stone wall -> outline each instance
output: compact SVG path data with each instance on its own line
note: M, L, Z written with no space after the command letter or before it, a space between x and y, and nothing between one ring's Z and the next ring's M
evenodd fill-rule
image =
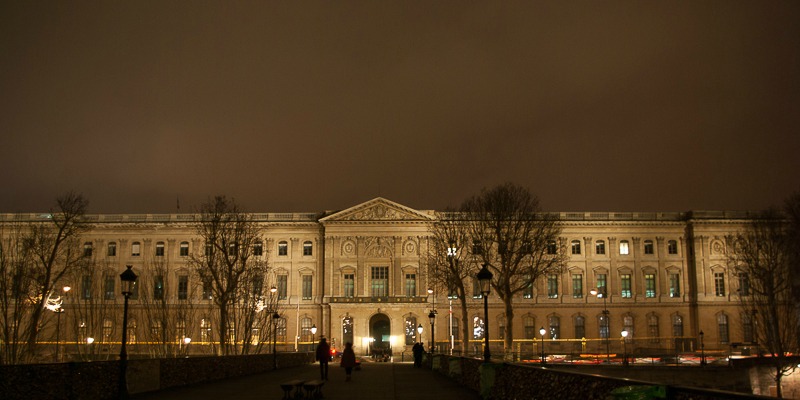
M678 399L710 400L715 399L750 399L763 397L747 394L660 384L650 382L612 377L554 368L500 363L491 363L485 364L479 359L454 357L443 355L436 355L440 360L432 362L433 367L463 385L479 392L485 399L547 399L551 398L570 399L574 398L603 400L611 398L611 392L618 388L629 386L658 386L658 390L667 398Z
M0 365L0 400L95 400L118 399L119 361L102 361L94 362L24 365ZM195 357L185 358L128 360L128 387L131 394L158 390L265 372L272 370L273 355L264 355L232 356L222 357ZM277 355L278 368L286 368L314 362L314 353L282 353Z

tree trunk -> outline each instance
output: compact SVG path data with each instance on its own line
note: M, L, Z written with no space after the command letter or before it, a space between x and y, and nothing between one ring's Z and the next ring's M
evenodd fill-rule
M513 307L512 302L510 296L503 299L505 310L505 320L506 324L504 328L504 351L507 355L511 352L513 352L513 324L514 318Z

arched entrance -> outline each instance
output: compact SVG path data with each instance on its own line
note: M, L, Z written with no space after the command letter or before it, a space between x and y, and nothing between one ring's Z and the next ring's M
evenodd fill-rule
M387 315L379 313L371 317L369 323L369 331L371 339L370 348L370 355L379 355L390 354L391 350L390 335L390 321Z

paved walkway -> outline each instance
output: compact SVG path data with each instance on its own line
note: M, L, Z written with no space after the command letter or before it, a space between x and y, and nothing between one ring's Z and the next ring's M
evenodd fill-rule
M364 361L360 371L354 371L352 381L345 383L345 371L336 363L331 363L329 369L329 380L322 389L325 400L394 400L479 400L479 394L460 385L440 374L424 368L414 368L411 362L389 363L374 363ZM134 400L162 400L234 399L241 400L256 399L261 400L282 399L283 393L279 383L295 379L313 380L319 378L319 364L283 369L255 375L219 381L188 387L135 395Z

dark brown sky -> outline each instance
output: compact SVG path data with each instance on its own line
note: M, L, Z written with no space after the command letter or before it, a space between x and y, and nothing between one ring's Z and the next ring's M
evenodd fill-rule
M90 212L174 212L178 195L183 211L190 211L210 195L227 194L254 211L315 211L341 209L380 196L420 209L443 209L484 188L512 180L539 194L545 209L557 211L680 211L694 209L757 209L776 204L800 186L800 1L472 2L421 1L303 2L156 1L121 2L5 1L0 6L0 212L35 212L47 210L57 195L71 189L90 197Z

